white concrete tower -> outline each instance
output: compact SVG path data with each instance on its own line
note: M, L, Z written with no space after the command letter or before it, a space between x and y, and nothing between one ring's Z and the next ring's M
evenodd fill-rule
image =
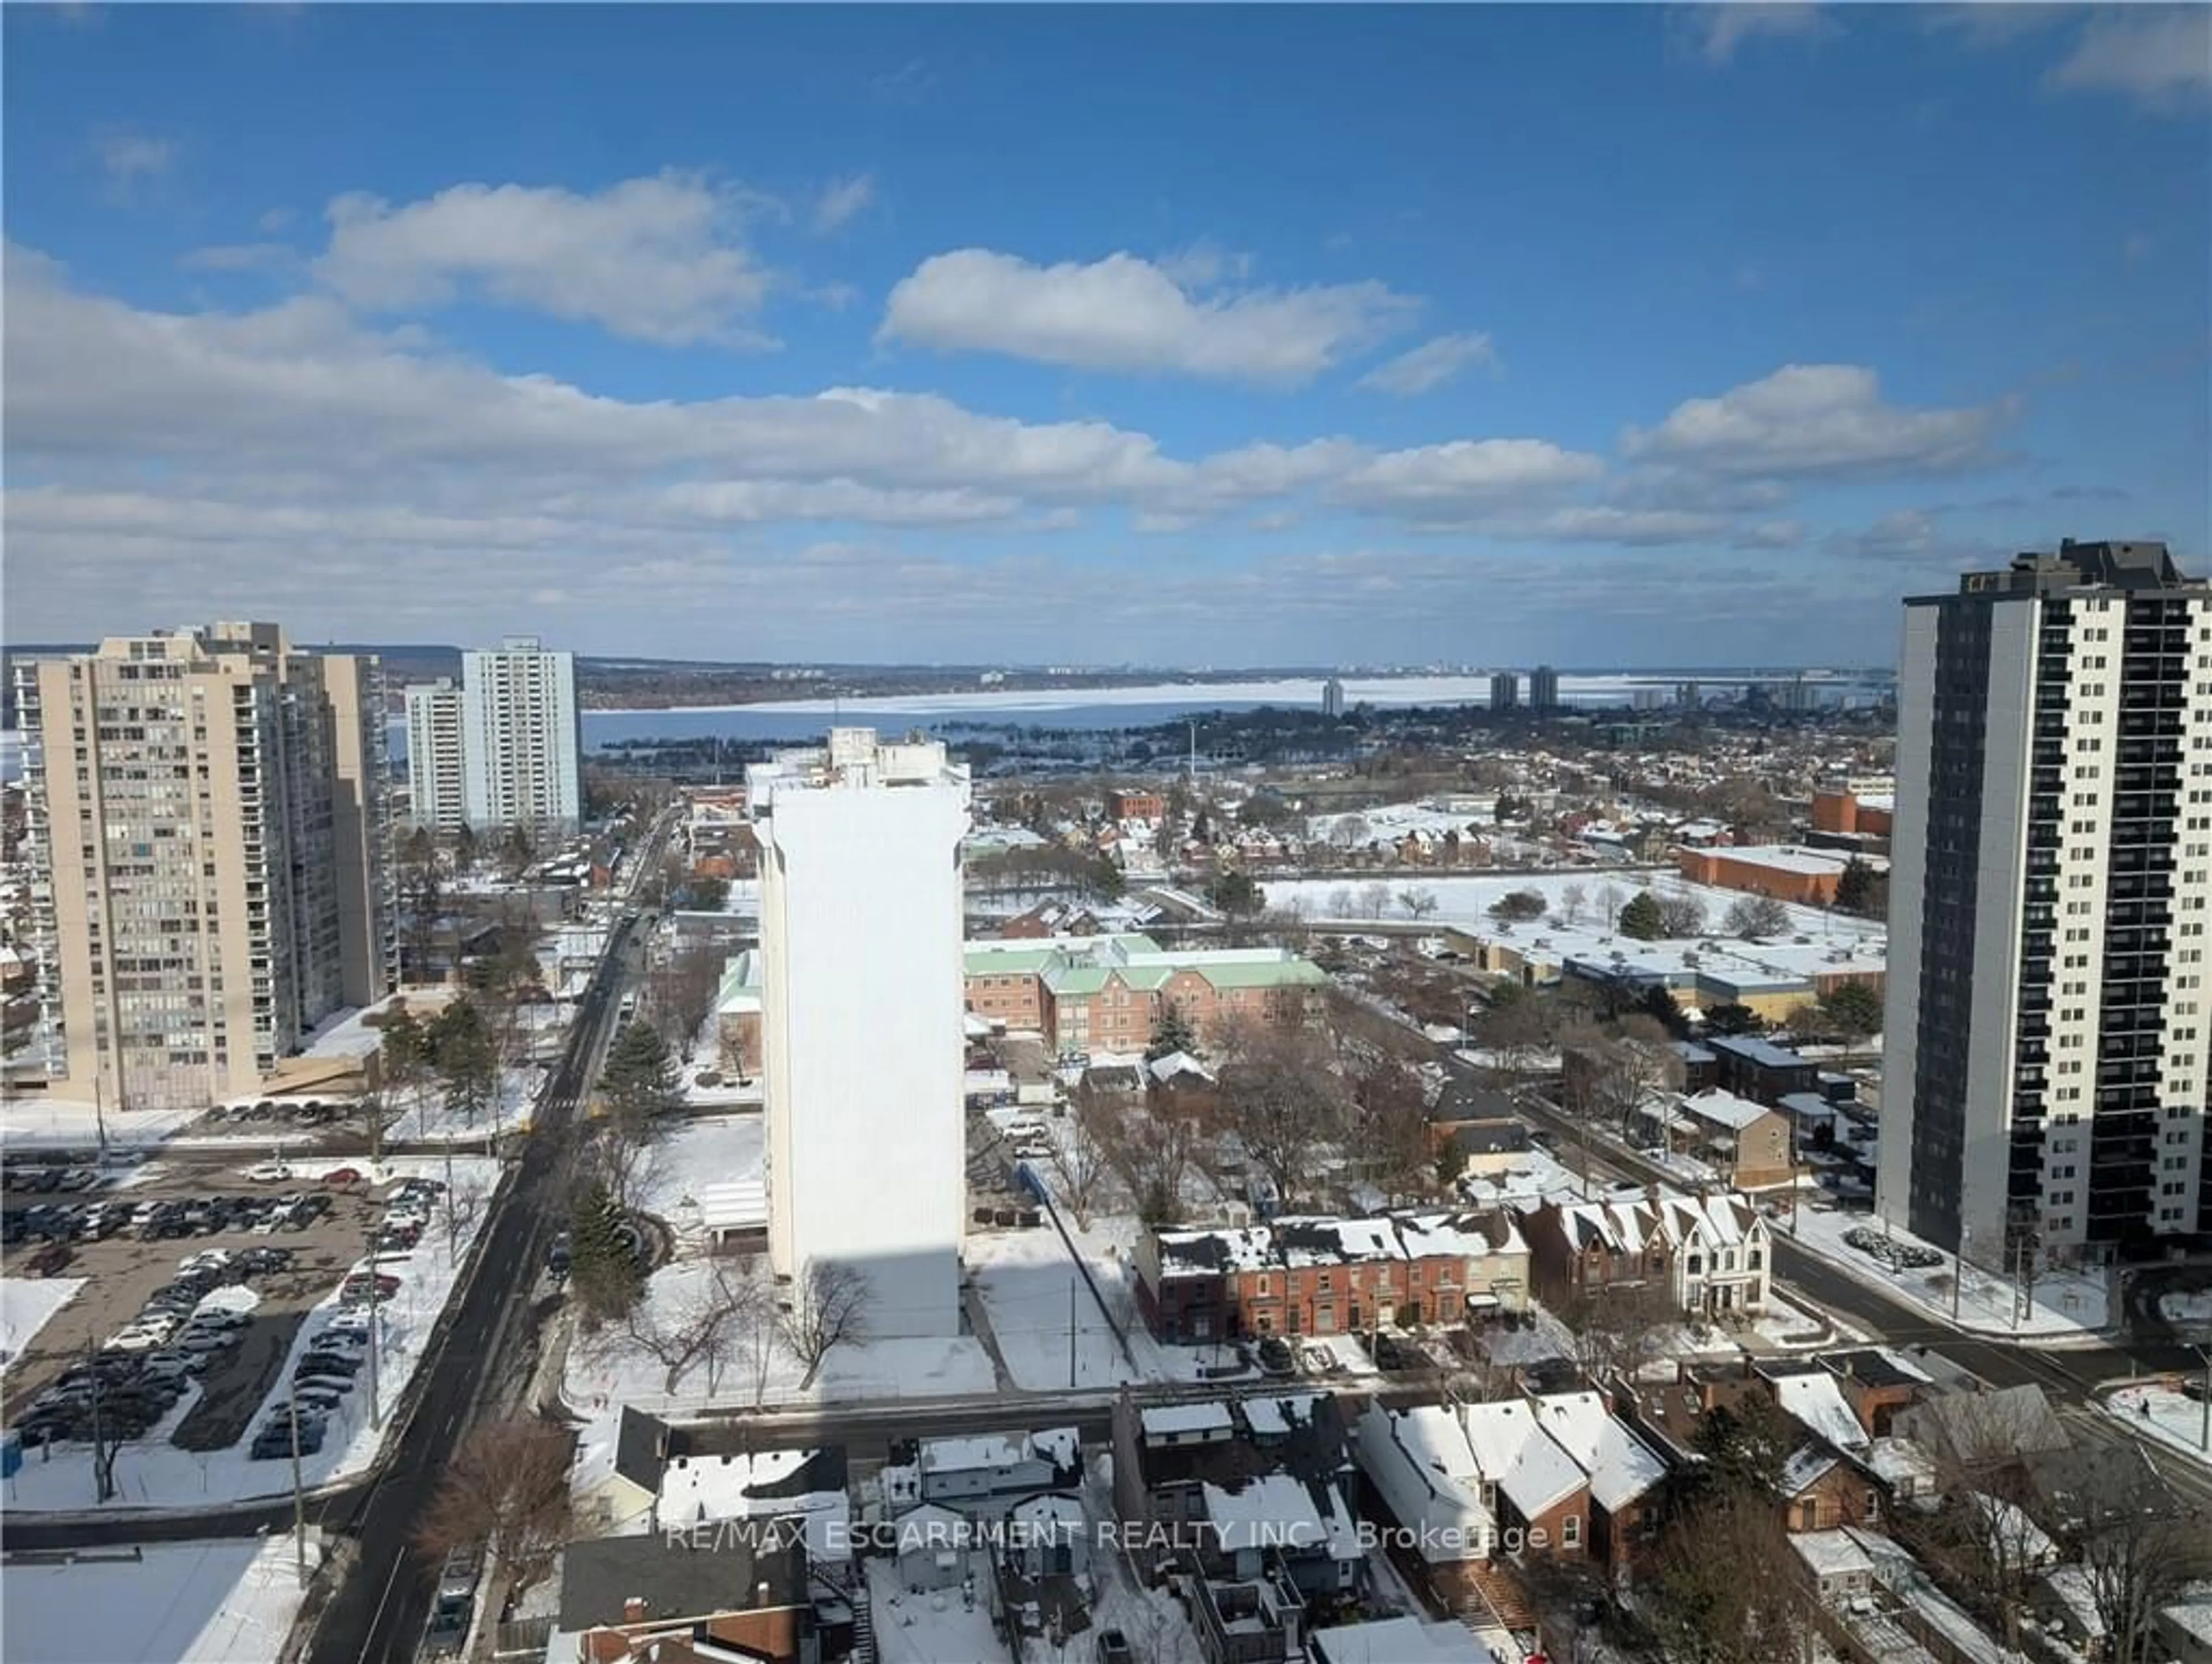
M827 749L788 752L748 771L749 806L762 850L763 1022L771 1259L779 1275L798 1278L817 1259L852 1265L868 1277L867 1331L877 1336L944 1335L959 1332L959 1253L965 1218L962 839L969 826L969 777L937 743L879 744L872 728L833 728Z

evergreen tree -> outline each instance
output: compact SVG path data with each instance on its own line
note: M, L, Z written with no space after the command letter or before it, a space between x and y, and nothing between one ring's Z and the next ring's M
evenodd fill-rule
M490 1103L497 1076L496 1056L488 1026L478 1006L464 997L452 1001L430 1025L427 1035L431 1066L445 1088L449 1103L472 1122Z
M1180 1006L1170 1003L1155 1027L1144 1055L1146 1061L1153 1061L1176 1052L1194 1053L1198 1049L1198 1040L1187 1015Z
M1231 917L1256 916L1264 904L1264 898L1258 886L1248 872L1233 869L1220 874L1208 888L1208 899L1211 905Z
M1839 984L1821 996L1819 1003L1823 1015L1845 1034L1856 1039L1880 1033L1883 1020L1883 1003L1881 996L1865 984L1855 981Z
M644 1272L625 1233L623 1212L604 1185L595 1182L578 1196L571 1210L569 1286L587 1328L622 1317L643 1293Z
M678 1094L677 1067L659 1032L649 1023L635 1021L623 1029L610 1049L600 1078L601 1090L610 1112L632 1123L661 1113L673 1106Z
M1646 990L1640 1005L1642 1011L1661 1023L1673 1038L1679 1039L1686 1038L1688 1032L1688 1021L1673 992L1663 984L1655 984Z
M1766 1028L1767 1023L1752 1009L1740 1003L1731 1003L1715 1005L1705 1012L1707 1032L1722 1036L1756 1035Z
M1659 899L1650 891L1640 892L1622 907L1615 922L1615 927L1620 935L1639 940L1659 940L1664 933L1665 919Z

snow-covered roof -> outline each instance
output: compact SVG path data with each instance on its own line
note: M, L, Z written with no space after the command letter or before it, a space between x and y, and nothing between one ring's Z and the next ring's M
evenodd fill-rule
M1542 1429L1573 1459L1586 1475L1593 1500L1612 1513L1648 1493L1667 1473L1666 1463L1612 1414L1602 1398L1593 1391L1547 1394L1534 1400Z
M1294 1427L1308 1425L1313 1422L1315 1406L1325 1394L1314 1393L1249 1397L1240 1401L1237 1407L1250 1434L1264 1436L1289 1434Z
M1741 1132L1772 1112L1764 1106L1716 1087L1697 1094L1681 1095L1678 1100L1680 1108L1686 1113L1711 1125Z
M1871 1441L1845 1399L1835 1377L1825 1370L1781 1375L1772 1382L1779 1406L1809 1431L1841 1451L1864 1451Z
M1226 1438L1235 1431L1229 1406L1218 1400L1201 1403L1162 1405L1146 1408L1141 1413L1142 1429L1148 1438L1179 1437L1197 1435L1213 1435Z
M1817 1578L1845 1576L1856 1574L1872 1577L1875 1562L1849 1534L1838 1528L1791 1534L1789 1541Z
M1403 1615L1319 1629L1309 1637L1309 1648L1318 1664L1495 1664L1495 1655L1464 1624Z
M1575 1460L1542 1430L1531 1407L1522 1401L1508 1400L1461 1406L1461 1418L1483 1478L1497 1485L1526 1518L1534 1519L1583 1485L1586 1476Z
M1797 1496L1838 1465L1841 1459L1832 1451L1820 1445L1808 1444L1796 1451L1785 1463L1778 1481L1777 1489L1785 1498Z
M1899 1488L1933 1484L1937 1476L1936 1460L1917 1445L1907 1439L1886 1435L1871 1440L1863 1458L1869 1469L1891 1486Z
M1224 1551L1266 1547L1312 1548L1328 1542L1330 1533L1308 1484L1290 1474L1279 1472L1252 1479L1234 1491L1207 1482L1201 1487L1207 1515Z
M1027 1442L1004 1434L933 1438L920 1444L917 1464L925 1473L1013 1467L1030 1459L1031 1453Z
M1165 1082L1180 1076L1193 1076L1204 1081L1210 1081L1214 1077L1197 1059L1185 1051L1175 1051L1154 1060L1146 1066L1155 1080Z

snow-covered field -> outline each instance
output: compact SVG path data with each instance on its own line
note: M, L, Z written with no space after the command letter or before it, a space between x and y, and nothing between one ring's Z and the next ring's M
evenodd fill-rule
M14 1359L26 1349L38 1332L83 1286L84 1278L0 1278L0 1365Z
M671 1391L666 1365L625 1336L604 1330L598 1337L576 1337L568 1348L563 1391L569 1405L586 1415L623 1403L657 1414L681 1413L707 1408L907 1399L988 1394L996 1389L995 1375L981 1344L973 1337L888 1338L842 1344L831 1350L813 1384L802 1387L804 1368L781 1343L771 1348L765 1381L757 1392L749 1346L741 1338L714 1374L702 1361L679 1373ZM714 1275L714 1261L689 1258L662 1267L650 1280L644 1299L666 1316L685 1309Z
M9 1096L0 1108L0 1147L13 1149L39 1146L94 1149L104 1131L108 1145L142 1148L160 1144L198 1117L200 1111L143 1111L99 1112L94 1104L70 1102L46 1096Z
M380 1269L401 1279L400 1290L381 1307L384 1338L379 1368L383 1421L371 1423L365 1369L328 1423L322 1449L301 1459L303 1481L310 1489L361 1472L373 1462L390 1423L389 1408L410 1379L455 1281L456 1259L448 1253L445 1210L440 1205L419 1246L408 1256L380 1258ZM235 1446L214 1452L185 1452L169 1442L170 1435L199 1398L195 1386L143 1439L124 1446L114 1469L118 1494L106 1508L125 1515L132 1509L204 1508L289 1490L289 1462L250 1459L254 1423ZM4 1486L7 1505L22 1512L94 1510L97 1506L88 1448L67 1444L26 1452L24 1465ZM488 1213L486 1201L498 1175L496 1162L455 1156L452 1162L455 1243L463 1259ZM295 1363L338 1309L335 1284L324 1301L307 1314L271 1388L271 1398L282 1399ZM386 1164L390 1177L445 1177L447 1167L441 1157L398 1158ZM346 1162L327 1160L294 1163L296 1176L309 1179ZM227 1303L251 1305L256 1298L249 1289L218 1290Z
M2156 1386L2121 1387L2098 1401L2104 1413L2186 1455L2212 1466L2212 1450L2205 1445L2206 1409L2204 1403L2172 1388Z
M1136 1378L1060 1234L1048 1222L1036 1228L971 1234L963 1250L964 1262L984 1307L994 1338L1016 1385L1027 1390L1094 1388Z
M1270 909L1297 908L1307 918L1356 921L1373 916L1364 894L1370 882L1382 882L1389 893L1381 919L1404 923L1409 917L1397 896L1401 889L1420 890L1435 900L1427 922L1496 928L1489 909L1510 892L1535 891L1558 915L1569 905L1565 893L1572 886L1583 893L1578 923L1566 929L1600 936L1606 933L1601 897L1609 885L1625 899L1646 888L1663 897L1687 896L1704 903L1708 918L1705 938L1711 939L1730 907L1743 899L1741 893L1689 882L1671 871L1638 868L1584 868L1475 876L1440 875L1419 867L1379 870L1373 879L1288 879L1266 881L1261 887ZM1832 944L1884 939L1887 930L1881 923L1793 905L1788 908L1796 933ZM1552 935L1551 924L1516 926L1523 935Z
M497 1103L484 1106L473 1116L465 1113L440 1092L431 1090L402 1096L399 1113L388 1127L386 1136L392 1140L464 1144L526 1126L544 1084L547 1070L534 1064L502 1070Z
M2014 1283L1968 1265L1958 1295L1957 1327L1974 1332L2026 1338L2059 1339L2078 1338L2104 1328L2109 1320L2107 1284L2102 1276L2050 1269L2039 1274L2033 1289L2033 1310L2015 1325ZM1803 1209L1793 1228L1786 1217L1774 1223L1776 1231L1794 1231L1798 1244L1861 1279L1910 1300L1944 1322L1953 1321L1952 1259L1948 1254L1938 1266L1897 1271L1843 1240L1853 1228L1882 1228L1867 1215ZM1930 1247L1899 1228L1888 1233L1899 1244Z
M0 1573L0 1656L43 1664L233 1664L278 1658L301 1602L292 1537L280 1534L264 1539L223 1539L137 1547L118 1544L88 1551L68 1564L10 1563Z
M758 1113L735 1113L686 1118L677 1125L644 1153L635 1192L636 1208L665 1222L674 1234L679 1253L703 1250L706 1213L702 1202L718 1204L714 1188L763 1183L764 1122Z

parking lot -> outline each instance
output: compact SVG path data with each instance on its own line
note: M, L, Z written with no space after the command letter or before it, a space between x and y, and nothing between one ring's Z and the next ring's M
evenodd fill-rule
M198 1372L204 1398L185 1416L176 1442L187 1449L218 1449L235 1442L280 1371L304 1312L330 1295L343 1274L366 1253L384 1210L368 1195L299 1181L248 1186L233 1171L182 1168L156 1172L125 1189L101 1187L26 1197L11 1185L4 1204L9 1241L0 1248L0 1274L26 1276L30 1261L62 1243L71 1257L58 1274L86 1280L83 1288L48 1322L6 1374L4 1409L9 1424L56 1378L142 1320L150 1298L178 1281L181 1260L206 1250L276 1250L288 1257L282 1268L256 1270L232 1283L229 1271L215 1285L250 1289L230 1344L214 1351Z

